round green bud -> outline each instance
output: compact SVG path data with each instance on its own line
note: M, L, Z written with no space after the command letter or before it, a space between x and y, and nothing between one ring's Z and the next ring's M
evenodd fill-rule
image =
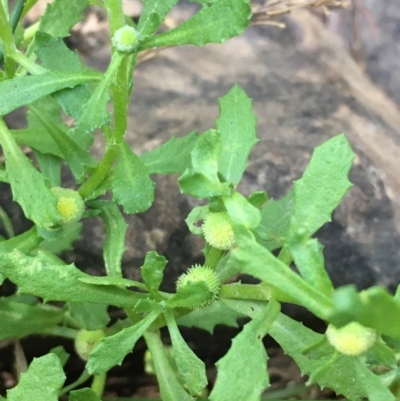
M117 50L117 51L125 53L131 53L135 51L139 44L139 37L140 35L138 31L132 27L125 25L125 26L117 30L114 34L112 41L113 44Z
M105 332L101 329L93 331L90 331L83 329L79 331L74 343L76 352L84 361L88 361L89 355L97 346L105 336Z
M352 322L340 328L336 328L335 326L331 325L328 326L326 333L327 338L330 344L339 352L346 355L351 355L353 356L361 354L368 350L375 342L377 338L377 334L375 330L363 326L356 322Z
M218 297L220 291L221 285L219 278L214 270L208 266L194 265L185 273L180 276L177 281L176 286L177 292L178 292L190 283L205 283L210 293L210 298L203 300L199 307L204 307L209 305L213 303Z
M55 187L51 189L52 193L56 196L57 200L57 208L62 218L62 223L68 223L75 222L80 220L84 212L85 208L84 202L82 198L77 191L70 189L63 188L59 187Z
M206 242L215 248L222 250L228 250L236 245L236 241L230 219L227 212L216 212L214 213L209 213L206 217L202 226L202 231Z

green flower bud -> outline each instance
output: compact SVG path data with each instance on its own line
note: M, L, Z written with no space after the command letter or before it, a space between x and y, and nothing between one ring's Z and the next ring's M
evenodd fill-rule
M209 213L206 217L202 226L202 231L205 239L207 243L215 248L222 250L228 250L236 245L236 241L230 219L227 212L218 212L214 213Z
M79 331L74 343L76 352L84 361L88 361L89 355L97 346L105 336L105 332L101 329L93 331L90 331L83 329Z
M353 355L353 356L361 354L368 350L375 342L377 338L377 334L375 330L363 326L356 322L352 322L347 325L337 329L335 326L331 325L328 326L326 333L327 338L330 344L339 352L346 355Z
M132 27L125 25L125 26L117 30L114 34L112 41L113 44L118 51L124 53L131 53L135 51L139 44L139 37L140 35L138 31Z
M190 283L204 283L207 287L210 293L210 297L204 300L200 300L199 302L203 301L199 307L204 307L209 305L213 303L218 297L220 290L221 284L219 279L215 271L211 268L207 266L194 265L185 273L181 275L178 279L176 286L177 292L183 289Z
M63 188L59 187L55 187L51 189L52 193L56 196L57 200L57 208L62 218L62 223L68 223L75 222L80 220L84 212L85 207L84 202L82 198L77 191L70 189Z

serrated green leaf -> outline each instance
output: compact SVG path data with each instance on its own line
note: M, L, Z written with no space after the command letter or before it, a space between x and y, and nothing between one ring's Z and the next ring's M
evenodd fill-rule
M160 389L161 397L162 401L192 401L194 400L183 388L179 382L168 358L166 354L164 346L161 341L159 332L148 331L143 334L149 350L151 354L152 360L157 378Z
M83 149L60 127L52 122L52 116L37 108L32 103L30 109L46 129L60 150L67 164L77 181L81 180L85 173L85 167L95 167L97 162L95 160L87 151Z
M65 88L71 88L78 85L99 80L99 74L92 72L85 71L74 73L53 73L51 72L39 75L32 75L18 76L6 81L0 82L0 92L2 95L0 99L0 115L2 116L7 114L21 106L27 105L40 98Z
M107 274L114 277L122 277L122 269L121 265L122 259L125 249L125 239L126 231L128 226L124 218L116 205L109 201L98 200L100 201L91 202L91 206L100 210L101 211L100 215L104 222L106 233L106 237L103 248L103 256L105 263Z
M194 282L190 281L179 289L177 293L173 297L169 299L167 303L168 307L173 308L188 308L193 309L201 306L205 303L212 299L214 295L207 284L204 282Z
M146 286L142 283L132 280L126 279L121 277L105 276L86 276L79 278L79 282L80 281L84 283L102 286L112 286L133 287L137 287L146 290Z
M101 401L101 400L97 394L92 390L88 388L83 388L83 389L71 391L69 394L69 401Z
M352 184L348 179L348 174L352 165L354 155L345 136L342 134L334 137L314 149L313 155L309 164L302 177L298 180L294 182L295 202L295 209L291 224L290 231L295 231L300 228L305 228L312 235L325 223L331 221L331 215L333 211L338 205Z
M182 337L180 333L173 314L170 310L164 313L171 339L173 350L174 359L175 359L178 371L190 394L197 395L207 386L208 381L206 375L204 362L200 360L190 348Z
M216 130L208 130L199 137L191 153L191 162L192 166L187 169L179 178L179 185L182 192L200 198L205 198L215 196L219 196L226 192L227 187L220 182L218 175L218 159L221 152L222 146L220 135Z
M45 33L41 32L37 32L35 36L35 43L37 47L35 52L41 61L41 66L54 72L78 72L86 70L81 63L77 53L69 50L62 39L56 39ZM89 85L79 85L71 89L63 89L53 94L53 96L59 103L65 112L76 119L79 118L83 110L81 105L88 102L92 92Z
M278 343L283 348L284 352L293 358L301 370L303 375L309 375L314 371L325 365L332 357L334 350L326 341L324 347L330 348L330 352L325 356L315 359L303 354L303 350L320 341L323 337L323 335L316 333L290 318L280 313L271 328L269 333ZM359 374L356 370L354 363L357 358L343 355L339 355L335 361L318 375L317 380L318 384L322 387L330 388L338 394L341 394L353 401L359 401L368 395L363 383L358 380ZM374 375L364 366L362 369L364 374L368 375L372 381ZM392 400L391 397L382 399Z
M137 341L159 315L159 311L153 311L145 317L138 323L130 327L123 329L118 333L104 338L96 348L91 352L87 366L89 373L98 375L105 373L114 366L120 365L127 354L131 352Z
M396 401L395 396L391 392L383 383L380 377L374 374L363 364L359 358L355 358L353 361L355 368L357 380L360 382L364 389L366 397L370 401L380 401L384 400L391 401Z
M247 229L252 229L256 228L260 224L261 216L260 210L254 206L242 195L234 191L229 197L223 197L223 201L235 231L236 227L234 226L241 226Z
M39 306L34 306L19 302L14 302L6 298L0 299L0 319L2 323L0 327L0 341L9 338L22 338L28 335L36 333L42 333L43 328L49 328L55 326L63 320L64 311L60 309L47 308L43 308Z
M191 159L190 154L197 140L198 136L197 132L192 132L184 137L178 138L173 137L164 144L154 150L144 153L139 157L141 161L147 168L150 174L164 174L183 173L191 164Z
M141 266L141 275L148 291L155 299L159 299L160 297L158 290L161 283L163 279L165 266L167 265L168 261L164 256L160 255L155 251L147 252L143 266Z
M99 128L106 124L110 121L110 116L107 110L107 105L110 99L110 88L116 78L120 66L124 56L119 52L115 52L113 57L107 70L102 77L100 82L95 89L87 102L82 107L83 112L81 114L76 123L76 130L84 132L92 132L94 129Z
M150 35L156 32L158 27L160 26L167 14L178 1L179 0L144 0L144 7L139 20L138 25L138 29L142 37Z
M121 205L126 213L133 214L143 212L149 209L154 199L154 183L150 178L147 169L140 160L130 148L128 144L123 143L118 146L118 164L114 173L111 185L114 201Z
M267 370L267 356L262 339L268 332L279 312L280 308L280 304L276 301L272 300L257 317L245 325L243 329L232 341L232 345L227 354L216 363L218 372L216 382L212 391L209 397L210 401L230 401L234 399L252 401L256 401L260 400L260 395L269 384L269 378ZM242 350L246 350L245 354Z
M250 1L246 0L220 0L212 3L211 6L205 6L194 16L177 27L166 32L143 40L140 45L140 50L157 47L190 44L202 46L208 43L221 43L234 36L241 34L249 24L251 15Z
M186 315L178 320L178 325L181 325L189 327L195 327L203 329L211 333L212 334L216 325L221 324L232 327L238 327L237 322L238 318L242 317L242 315L230 309L221 301L216 301L205 308L197 309Z
M323 247L318 241L317 239L310 239L307 232L299 230L286 241L292 255L297 268L304 280L325 294L330 295L334 289L331 281L324 266Z
M56 187L61 186L61 176L62 160L60 157L54 156L50 154L43 154L38 151L33 151L39 166L41 174L47 179L47 182L50 187Z
M252 101L237 84L224 96L219 98L220 112L220 116L216 121L216 125L217 129L221 135L222 145L222 151L218 160L218 164L219 170L226 180L234 184L239 183L245 170L246 170L251 149L258 141L256 134L256 125L257 119L252 109Z
M41 32L45 32L54 37L59 38L69 36L69 31L75 24L81 20L83 11L89 3L89 0L69 0L67 8L64 0L54 0L52 3L48 4L44 13L40 20L39 29Z
M110 318L107 311L108 305L104 304L82 303L75 303L69 302L68 307L72 318L73 318L86 330L92 331L104 328L109 322Z
M78 269L73 265L66 265L41 252L34 257L27 256L17 251L10 253L0 253L0 273L19 286L19 291L29 294L33 294L42 298L47 301L54 300L72 302L83 302L105 304L129 308L133 308L138 300L143 297L143 294L136 293L114 286L98 286L85 283L79 280L80 278L91 277Z
M20 204L27 218L33 220L39 227L51 226L62 219L56 207L56 199L47 186L45 177L37 171L29 160L18 146L2 120L0 120L0 143L6 158L6 170L13 194L13 199Z
M294 212L295 202L294 191L290 191L287 195L278 201L272 199L268 201L265 207L261 211L261 220L260 224L256 229L262 245L271 251L282 247L287 233L290 227L291 217Z
M278 289L284 294L295 300L301 305L305 306L309 310L317 316L326 321L331 312L333 304L330 298L326 296L305 281L288 266L282 262L266 249L253 239L247 237L243 237L238 239L239 248L231 250L234 261L237 265L237 269L242 273L251 275Z
M39 358L34 358L29 367L27 372L21 374L20 380L17 386L12 389L7 391L7 401L30 401L34 400L53 401L58 401L58 394L64 384L65 376L59 359L54 353L50 353Z
M61 152L56 144L51 137L46 129L42 127L33 127L31 128L15 130L10 130L11 134L18 145L24 145L28 146L32 149L40 152L44 154L50 154L58 157L62 157Z

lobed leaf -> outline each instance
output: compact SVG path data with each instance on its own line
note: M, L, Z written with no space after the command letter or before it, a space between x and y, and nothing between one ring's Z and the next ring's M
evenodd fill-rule
M245 170L246 170L251 149L258 141L256 134L256 125L257 119L252 109L252 101L237 84L224 96L219 98L220 112L220 116L216 121L216 127L221 136L222 146L222 150L218 160L219 171L227 181L235 184L239 183Z
M83 328L90 331L93 331L104 328L110 321L110 318L107 311L109 306L105 304L81 303L71 302L68 305L71 317L75 319L81 326Z
M97 209L101 210L100 216L103 220L106 232L106 238L103 247L103 258L105 262L106 269L108 276L117 277L122 277L122 266L121 268L122 259L125 249L125 241L126 231L128 226L124 218L116 205L109 201L99 200L91 203L91 205Z
M145 284L147 289L152 296L156 299L160 298L158 290L161 283L163 279L165 266L167 265L168 261L164 256L160 255L155 251L147 252L143 266L141 266L141 275Z
M179 374L188 389L190 394L197 395L207 386L208 381L206 375L204 362L199 359L182 337L180 333L173 314L171 311L166 311L164 315L167 323L168 329L171 339L173 350L173 354Z
M47 186L45 177L34 168L31 162L25 155L16 143L11 134L2 120L0 120L0 143L6 158L6 168L7 176L11 185L14 200L20 204L27 218L33 220L38 226L42 227L51 226L62 219L56 207L56 199Z
M11 338L22 338L28 335L42 332L44 328L48 328L58 325L63 319L64 312L62 309L44 308L4 298L0 300L0 319L2 323L0 327L0 340Z
M208 43L222 43L231 37L239 35L246 29L249 24L251 15L250 1L246 0L216 0L210 5L204 5L203 8L190 19L186 21L179 26L164 33L142 40L140 46L140 50L164 46L172 46L190 44L202 46Z
M39 75L32 75L18 76L11 79L0 82L0 92L2 95L0 99L0 116L3 116L20 107L31 103L36 100L65 88L71 88L78 85L99 80L99 74L92 72L85 71L74 73L55 73L51 72Z
M198 138L197 132L192 132L184 137L178 138L173 137L164 144L154 150L144 153L139 157L141 161L146 167L150 174L164 174L183 173L186 168L190 167L191 161L190 154Z
M237 321L242 315L231 310L221 301L216 301L210 305L204 308L196 309L178 320L178 325L183 325L183 326L200 328L207 331L212 334L216 325L220 324L232 327L238 327Z
M214 130L208 130L199 137L191 153L191 167L187 168L183 174L179 178L179 185L182 192L200 198L205 198L215 196L219 196L226 192L228 186L221 184L218 174L218 159L222 149L222 144L220 134Z
M295 195L293 189L284 197L278 201L272 199L268 201L264 208L261 211L261 221L256 230L261 244L271 251L282 247L284 243L285 237L290 227L291 219L295 206Z
M138 29L142 37L150 35L156 32L158 27L159 27L165 18L167 14L178 1L179 0L144 0L144 7L139 19L138 24Z
M39 358L34 358L26 372L21 374L20 380L16 387L7 391L7 401L31 401L33 400L58 401L58 394L64 383L65 377L60 360L54 353L50 353Z
M261 394L269 384L269 378L267 370L267 356L262 339L268 332L276 317L280 309L280 304L272 299L261 313L251 321L245 325L243 329L232 341L232 345L227 354L216 363L218 372L216 382L210 396L210 401L230 401L234 399L252 401L259 401Z
M54 0L52 3L48 4L44 13L40 20L39 27L39 31L45 32L54 37L59 38L69 36L70 29L78 22L82 19L82 13L85 8L89 4L89 0L69 0L67 8L64 0Z
M154 190L155 184L150 178L147 169L126 143L122 143L118 145L118 164L114 173L111 184L111 188L113 192L113 200L122 206L126 213L133 214L143 212L149 209L154 199Z
M99 375L104 374L115 365L120 365L127 354L131 352L137 341L159 315L159 311L153 311L145 317L138 323L130 327L123 329L118 333L104 338L96 348L91 352L87 366L89 373Z
M112 305L129 308L133 308L138 300L144 296L115 286L104 286L87 284L81 281L82 278L91 277L78 269L73 265L66 265L52 257L40 252L34 257L27 256L17 251L10 253L0 253L0 273L19 286L20 291L28 294L32 294L41 297L46 301L51 301L84 302Z
M36 54L41 61L41 66L54 72L81 72L87 70L81 63L78 54L69 50L62 39L56 39L46 33L38 31L35 36ZM83 110L82 105L88 102L92 92L90 86L86 85L79 85L71 89L63 89L53 94L53 96L58 102L66 113L72 116L76 119L80 116Z
M291 223L290 231L295 231L300 228L305 228L312 235L325 223L331 221L331 215L333 211L339 204L346 193L352 185L348 179L348 174L352 165L354 155L345 136L342 134L332 138L321 145L315 148L310 162L302 177L294 183L295 201L294 212Z

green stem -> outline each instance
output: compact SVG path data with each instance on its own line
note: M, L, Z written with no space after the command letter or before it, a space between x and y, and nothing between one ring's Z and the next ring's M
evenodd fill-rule
M11 221L8 216L4 209L0 206L0 218L2 221L6 232L9 238L13 238L15 235L13 227Z
M60 390L59 397L60 397L65 394L79 386L85 382L89 379L91 375L88 373L86 369L85 369L77 380L69 385L64 387L61 391Z
M111 39L114 35L115 31L124 26L125 24L124 15L122 5L122 0L106 0L104 1L108 16L110 25L111 35Z
M293 259L291 253L289 249L285 244L280 251L278 257L278 259L284 263L288 266L292 263Z
M39 246L43 239L39 234L37 230L36 225L29 230L24 233L10 239L6 241L0 243L0 251L7 252L11 252L16 249L23 253L28 254Z
M102 397L102 395L104 391L106 380L106 374L101 374L103 375L95 375L94 374L92 383L91 388L99 397Z
M89 197L97 188L104 180L111 169L115 160L117 156L117 145L110 145L107 149L102 160L100 162L96 168L94 172L81 186L78 191L82 198L85 199Z
M15 61L12 58L13 54L16 52L12 30L9 22L7 16L7 14L2 2L0 0L0 40L2 43L5 60L5 71L8 77L13 77L15 73L16 65Z
M24 44L27 44L32 41L35 35L38 30L40 25L40 21L39 21L26 28L24 33L23 40Z
M78 330L63 326L52 326L54 327L49 327L41 329L37 334L45 334L62 337L71 339L75 339L79 331Z
M260 301L269 301L273 297L279 302L284 302L296 304L300 304L296 300L287 295L276 288L264 283L253 285L249 284L235 283L227 284L222 286L219 296L220 298L233 299L247 300Z
M48 72L48 70L37 64L32 60L25 55L21 53L17 50L13 55L13 59L18 62L21 66L29 72L34 75L39 75Z
M132 56L125 56L123 59L119 67L116 79L116 83L113 87L114 121L114 131L113 133L116 143L121 143L127 131L128 111L129 104L130 88L132 65ZM136 62L136 55L132 55L134 56L133 62Z
M213 247L209 245L207 245L205 251L205 265L213 269L214 269L218 266L217 265L224 253L224 251Z

